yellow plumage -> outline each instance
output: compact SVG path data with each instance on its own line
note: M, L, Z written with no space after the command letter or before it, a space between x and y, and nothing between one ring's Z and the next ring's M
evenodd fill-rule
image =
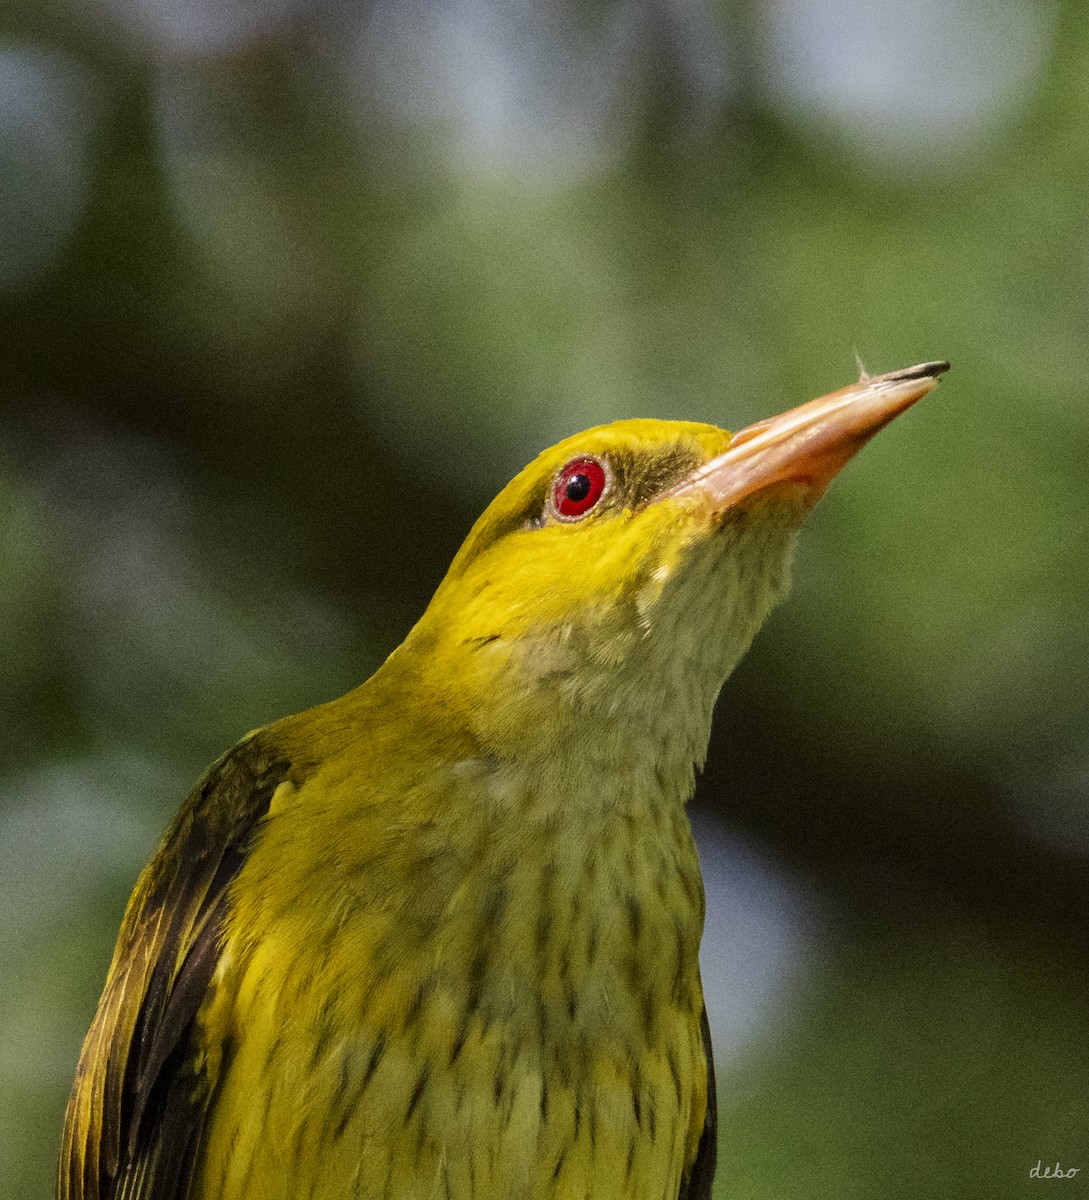
M693 782L692 744L706 745L711 705L725 671L721 644L692 656L671 636L666 674L677 708L647 694L644 652L660 592L675 582L677 538L617 533L577 575L542 543L551 531L520 529L498 542L486 516L415 631L368 684L346 698L262 732L293 762L318 749L321 765L297 787L282 787L236 886L213 993L198 1017L204 1042L232 1041L237 1047L209 1125L202 1196L286 1195L282 1180L321 1172L315 1196L664 1196L676 1188L704 1127L707 1088L698 957L704 910L698 863L683 806ZM642 424L578 439L582 452L629 441L638 449ZM727 445L724 434L681 426L669 430L674 441L693 432L701 461ZM235 1117L259 1093L268 1100L260 1122ZM689 560L682 567L713 587L715 571ZM560 446L543 472L546 481L575 448ZM494 681L514 676L521 684L501 697ZM739 635L746 644L762 614L755 613ZM600 610L593 621L571 619L585 606ZM543 474L539 463L520 482L532 486ZM677 594L680 612L699 598ZM408 695L427 700L406 710Z
M714 1087L698 963L705 902L684 806L706 748L715 695L784 586L794 531L812 500L812 481L779 477L727 505L692 481L705 463L729 457L730 436L712 427L648 421L602 427L553 448L518 476L478 521L421 621L372 679L347 697L256 731L216 764L184 805L132 897L69 1105L58 1185L60 1200L342 1200L610 1198L669 1200L709 1196L714 1156Z

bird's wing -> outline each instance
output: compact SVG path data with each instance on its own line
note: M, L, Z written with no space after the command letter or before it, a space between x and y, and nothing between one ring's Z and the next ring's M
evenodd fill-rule
M715 1170L717 1147L717 1104L715 1077L710 1030L705 1007L701 1017L701 1029L707 1069L707 1093L706 1112L703 1127L694 1158L682 1181L678 1200L711 1200Z
M206 994L220 951L219 938L228 900L228 886L244 860L255 827L266 812L275 788L291 775L291 766L270 750L264 731L256 732L215 763L187 799L138 882L126 912L103 994L83 1047L67 1110L58 1171L57 1200L184 1200L208 1099L208 1086L189 1054L188 1040L194 1018Z

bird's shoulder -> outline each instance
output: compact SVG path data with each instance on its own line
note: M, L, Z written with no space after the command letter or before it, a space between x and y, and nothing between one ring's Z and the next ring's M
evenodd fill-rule
M252 733L213 763L186 798L136 885L125 914L102 996L82 1050L67 1110L58 1174L57 1200L170 1200L183 1194L206 1091L189 1060L188 1038L216 965L229 888L249 850L254 835L279 787L295 787L310 765L298 758L297 739L284 738L275 724Z

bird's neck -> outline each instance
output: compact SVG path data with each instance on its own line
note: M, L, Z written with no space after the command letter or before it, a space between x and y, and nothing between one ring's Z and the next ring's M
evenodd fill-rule
M545 805L566 811L681 806L693 792L695 771L705 758L717 693L787 584L794 524L784 519L780 528L756 523L762 537L754 542L750 527L741 521L674 566L662 561L628 597L582 608L566 622L524 623L515 631L498 619L494 636L459 640L455 631L424 620L379 673L397 680L393 690L402 695L428 698L429 730L445 741L467 740L475 749L470 757L493 764L506 789L538 796Z

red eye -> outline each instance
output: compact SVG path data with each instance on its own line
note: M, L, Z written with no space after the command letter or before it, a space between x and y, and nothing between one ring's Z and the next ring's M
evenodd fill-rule
M577 458L565 465L557 476L553 485L551 500L555 514L564 519L574 520L579 518L595 506L603 494L607 481L606 467L593 458Z

